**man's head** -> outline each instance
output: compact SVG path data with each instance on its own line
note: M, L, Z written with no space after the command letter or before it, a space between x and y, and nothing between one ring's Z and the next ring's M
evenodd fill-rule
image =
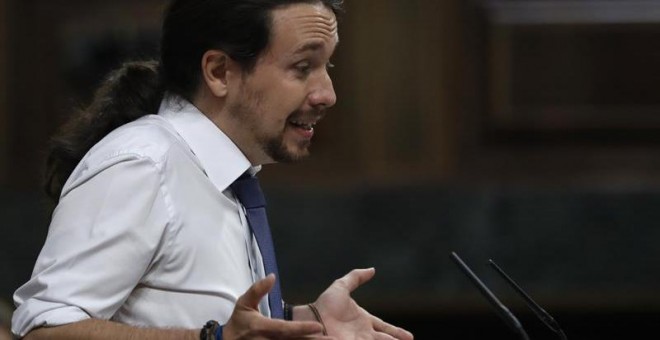
M334 105L336 99L326 67L338 41L336 13L341 10L341 0L176 0L171 6L164 21L161 62L165 84L168 89L192 101L196 100L202 92L222 103L223 110L211 117L255 164L276 161L292 161L306 156L313 131L312 126L323 114L324 109Z

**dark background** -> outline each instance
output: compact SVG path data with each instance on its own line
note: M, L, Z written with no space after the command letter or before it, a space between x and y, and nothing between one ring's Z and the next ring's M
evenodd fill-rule
M376 267L378 276L355 294L356 299L371 311L414 332L419 339L510 339L515 338L449 258L450 251L457 251L523 322L533 340L556 338L526 308L523 303L485 263L492 257L560 322L570 339L629 339L654 330L660 318L660 253L658 249L660 208L660 1L478 1L456 0L347 0L333 76L339 103L317 128L312 159L300 164L267 166L262 173L283 280L284 295L290 302L309 302L334 279L356 267ZM85 104L105 74L124 60L156 55L160 17L165 0L0 0L0 300L10 301L14 290L27 280L47 232L51 206L40 189L47 140L75 108Z

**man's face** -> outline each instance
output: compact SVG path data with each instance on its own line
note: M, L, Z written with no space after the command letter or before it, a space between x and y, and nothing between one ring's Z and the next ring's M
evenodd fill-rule
M258 60L252 72L245 74L235 97L229 103L229 113L240 122L243 143L242 148L253 163L286 162L296 161L309 155L309 149L314 132L314 125L325 115L325 110L335 104L336 96L327 69L338 41L336 17L332 11L321 4L294 4L277 9L272 12L272 22L270 43Z

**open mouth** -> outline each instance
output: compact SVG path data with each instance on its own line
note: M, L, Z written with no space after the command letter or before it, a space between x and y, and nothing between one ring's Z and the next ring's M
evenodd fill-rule
M295 127L298 128L308 131L312 131L313 130L315 125L316 125L316 122L311 123L294 120L290 120L289 123Z

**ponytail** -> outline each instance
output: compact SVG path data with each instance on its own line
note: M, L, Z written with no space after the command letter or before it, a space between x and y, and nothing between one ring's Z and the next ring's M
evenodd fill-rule
M121 68L111 72L94 96L92 103L86 108L76 113L51 140L46 165L45 191L50 198L57 202L64 184L82 158L96 143L113 130L122 125L135 120L143 116L156 113L164 94L162 83L159 74L159 62L153 61L131 62L123 64Z

